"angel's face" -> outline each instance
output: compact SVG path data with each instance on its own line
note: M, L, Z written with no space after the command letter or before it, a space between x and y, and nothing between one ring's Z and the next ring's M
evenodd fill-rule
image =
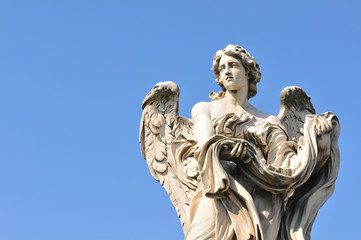
M220 81L223 85L227 91L235 91L240 90L244 88L248 88L248 78L244 67L239 59L232 56L224 55L221 58L219 65L219 77Z

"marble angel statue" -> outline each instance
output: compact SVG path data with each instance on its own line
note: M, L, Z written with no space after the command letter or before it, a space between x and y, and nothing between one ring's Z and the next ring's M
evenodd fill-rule
M291 240L310 239L311 228L319 209L333 193L339 167L339 151L337 143L340 127L337 117L331 112L316 114L310 98L300 87L287 87L281 93L279 117L261 112L247 101L257 94L257 85L261 77L260 68L255 59L243 48L237 45L228 45L225 49L217 51L214 58L213 68L216 81L223 89L218 93L210 93L211 102L199 102L192 109L192 120L178 115L179 88L174 82L162 82L157 84L146 97L142 105L143 111L140 132L141 151L148 164L152 176L163 185L178 213L184 230L186 240L203 240L207 239L224 240L244 239L265 240Z

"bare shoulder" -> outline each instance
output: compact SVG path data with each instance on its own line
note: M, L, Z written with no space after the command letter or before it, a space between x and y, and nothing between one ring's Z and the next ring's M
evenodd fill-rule
M195 104L193 108L192 109L192 118L194 118L200 115L209 114L211 109L211 102L200 102L196 104Z
M255 116L262 119L266 120L268 122L275 124L281 124L280 120L274 115L272 114L265 113L254 107L255 106L250 105L250 112Z

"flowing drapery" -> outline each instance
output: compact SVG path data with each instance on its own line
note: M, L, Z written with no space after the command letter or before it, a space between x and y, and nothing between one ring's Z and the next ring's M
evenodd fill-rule
M215 135L210 138L197 155L200 183L190 206L190 227L186 235L186 240L196 240L211 239L224 240L263 239L270 240L275 239L294 240L309 239L311 227L319 209L332 193L337 175L339 162L339 153L337 142L340 129L336 116L331 113L322 114L334 124L331 131L319 137L316 132L316 121L317 115L307 115L304 127L304 135L298 146L293 142L287 141L287 135L282 126L269 119L261 120L249 115L243 115L239 117L235 114L231 113L214 120ZM249 151L251 156L250 160L245 161L241 159L236 163L221 158L222 147L226 145L234 145L238 142L247 141Z

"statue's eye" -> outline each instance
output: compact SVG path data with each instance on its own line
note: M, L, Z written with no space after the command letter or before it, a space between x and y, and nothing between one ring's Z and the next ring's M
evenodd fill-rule
M219 67L219 71L222 72L224 69L223 65L222 67Z

